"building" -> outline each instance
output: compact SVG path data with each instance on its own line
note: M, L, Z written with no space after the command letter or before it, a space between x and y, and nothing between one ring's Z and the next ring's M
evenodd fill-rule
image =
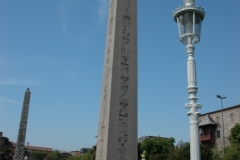
M80 155L82 155L92 150L92 148L81 148L80 151Z
M226 108L223 109L223 113L222 111L221 109L203 114L200 115L199 120L200 121L199 126L200 142L203 144L207 144L211 146L216 148L217 151L222 151L224 147L224 142L226 147L230 145L228 138L230 134L231 130L235 125L236 123L240 123L240 104ZM224 129L224 135L223 132L223 127ZM223 114L223 118L222 115L222 113Z
M81 154L79 150L75 150L77 151L70 151L69 153L73 155L74 156L80 156Z
M28 142L27 145L24 146L25 152L25 156L27 156L28 157L31 152L34 151L39 151L48 152L46 153L53 151L52 148L43 147L35 146L30 146ZM13 152L14 153L15 153L16 145L17 144L11 141L9 141L9 138L3 136L3 132L0 132L0 146L8 148L11 148Z
M71 153L64 150L56 150L59 151L62 155L66 155L64 156L69 157L73 156L73 154L71 154Z
M3 132L0 132L0 147L10 148L14 154L15 150L16 144L10 141L9 142L9 138L3 136Z

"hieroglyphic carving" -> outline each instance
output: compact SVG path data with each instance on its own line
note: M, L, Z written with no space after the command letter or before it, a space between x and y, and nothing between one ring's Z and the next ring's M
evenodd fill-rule
M131 19L131 15L129 11L131 6L131 4L130 0L123 0L124 5L123 3L124 9L123 7L122 24L122 37L121 44L122 42L121 53L121 64L120 79L120 83L119 110L119 125L118 138L119 146L118 150L119 154L119 160L126 160L126 154L128 150L126 147L126 143L128 142L128 120L129 112L128 114L129 100L128 95L129 85L129 81L130 77L129 73L130 67L130 53L131 55L130 48L130 39Z
M30 99L31 91L30 93L29 87L25 93L23 105L21 117L19 128L18 136L17 140L16 149L15 153L14 160L23 160L24 156L24 151L25 153L24 147L26 134L27 126L28 115Z
M114 0L111 0L110 5L110 14L108 30L108 34L107 47L105 57L105 68L104 83L103 94L102 111L101 115L102 119L101 118L100 133L100 147L98 147L99 151L99 160L101 160L103 159L104 149L104 143L105 139L104 139L106 128L106 120L107 102L109 98L108 96L109 86L109 76L112 70L111 62L112 50L112 35L114 16Z

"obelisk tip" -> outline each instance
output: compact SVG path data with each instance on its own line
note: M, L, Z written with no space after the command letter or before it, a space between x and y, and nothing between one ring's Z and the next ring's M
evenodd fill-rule
M27 88L26 92L30 92L30 90L31 89Z

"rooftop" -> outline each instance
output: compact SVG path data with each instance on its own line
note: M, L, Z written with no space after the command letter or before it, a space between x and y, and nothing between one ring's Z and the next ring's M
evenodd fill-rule
M240 107L240 104L235 105L230 107L223 108L223 109L223 111L231 109ZM199 115L202 116L203 116L207 114L213 114L211 113L221 112L222 110L222 109L218 109L220 110L214 110L216 111L209 112L202 114Z
M216 125L212 120L210 116L207 114L206 115L203 120L199 123L199 126L212 125Z

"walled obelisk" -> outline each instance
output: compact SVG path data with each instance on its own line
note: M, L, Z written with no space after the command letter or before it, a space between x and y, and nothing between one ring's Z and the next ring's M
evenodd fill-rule
M97 147L96 160L137 160L137 85L137 32L137 0L110 0L109 8L108 25L106 43L103 78L101 102L99 124L97 143Z
M27 125L28 115L30 99L31 92L30 92L29 88L28 88L25 93L23 104L22 112L20 121L20 125L19 128L17 141L15 153L14 160L23 160L24 158L24 151L25 153L24 147L26 135Z

